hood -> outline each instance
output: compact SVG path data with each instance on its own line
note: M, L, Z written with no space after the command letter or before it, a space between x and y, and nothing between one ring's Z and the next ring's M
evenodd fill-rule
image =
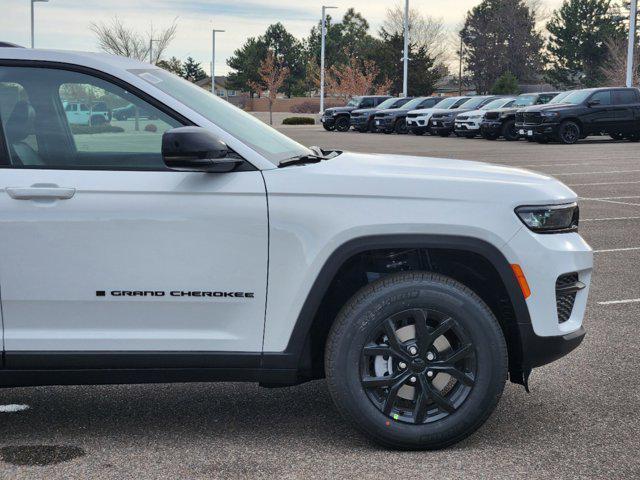
M334 107L325 109L324 114L328 114L331 113L333 114L338 113L349 113L355 109L355 107L348 107L342 106L344 107Z
M407 113L407 110L405 110L400 108L396 108L394 109L390 109L378 110L375 115L386 115L402 113Z
M432 108L422 109L412 110L407 113L412 114L430 114L448 112L458 110L456 109L447 109L437 108L437 106Z
M379 110L376 108L368 108L364 109L360 109L352 110L350 114L369 115L376 113Z
M311 194L335 196L397 198L435 200L443 200L473 204L478 202L495 204L496 208L507 208L511 211L518 206L529 204L564 203L576 201L577 195L561 182L549 176L522 169L472 161L382 154L366 154L345 152L335 158L315 164L277 169L278 175L291 176L279 183L290 193ZM303 179L297 180L300 175L309 177L307 181Z
M529 112L552 111L559 111L575 109L577 107L579 107L579 105L564 103L559 103L555 104L547 104L528 107L527 110Z
M487 111L485 110L472 110L463 112L460 113L464 113L465 116L475 116L477 115L484 116Z

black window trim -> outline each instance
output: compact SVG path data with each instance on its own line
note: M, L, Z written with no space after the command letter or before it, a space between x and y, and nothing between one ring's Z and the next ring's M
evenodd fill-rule
M199 126L192 121L146 92L120 78L97 69L71 63L41 60L7 59L0 59L0 67L47 68L57 70L63 70L92 76L115 85L129 92L178 122L185 126ZM70 167L30 166L15 167L11 164L9 152L4 133L2 122L0 122L0 169L17 170L94 171L119 171L154 172L177 172L168 168L158 169L127 167L118 168L108 167L86 167L80 166ZM255 166L243 158L243 163L235 171L251 171L258 170ZM230 152L242 158L238 153L230 149Z

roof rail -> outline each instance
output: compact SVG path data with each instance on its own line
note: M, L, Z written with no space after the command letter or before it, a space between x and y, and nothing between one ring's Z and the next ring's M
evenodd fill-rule
M0 41L0 47L4 47L21 48L25 48L20 45L9 42Z

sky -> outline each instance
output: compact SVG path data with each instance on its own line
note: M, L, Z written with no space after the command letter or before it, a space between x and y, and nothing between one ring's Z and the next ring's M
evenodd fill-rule
M152 26L157 29L169 26L175 18L178 26L176 37L167 51L168 56L174 55L182 59L192 55L208 73L211 60L211 32L213 28L226 30L216 35L216 75L229 73L225 60L250 37L262 34L269 25L279 21L298 38L306 37L312 27L320 20L322 3L339 8L328 12L335 17L341 17L350 6L361 12L370 23L373 34L382 23L387 9L399 0L255 0L49 0L49 3L35 3L35 16L36 48L98 51L96 38L89 28L91 22L108 22L116 15L125 25L145 30ZM0 40L28 46L30 41L30 15L29 0L0 0ZM453 29L462 22L467 11L481 0L411 0L411 7L419 9L422 14L442 19L448 28ZM557 8L563 0L541 0L547 10Z

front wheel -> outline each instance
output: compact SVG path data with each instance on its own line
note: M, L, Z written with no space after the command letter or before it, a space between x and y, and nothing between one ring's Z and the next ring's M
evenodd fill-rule
M609 135L611 139L616 140L623 140L624 138L624 134L622 133L612 133Z
M400 119L396 121L394 128L396 134L406 134L408 130L406 122L404 119Z
M515 120L511 120L504 123L502 130L502 135L505 140L510 141L515 141L519 140L519 136L517 131L515 127Z
M507 350L502 330L489 308L474 292L451 278L429 272L405 272L388 276L362 289L342 309L333 325L326 345L325 366L330 393L340 412L373 440L388 447L407 449L439 449L453 444L469 436L484 423L493 411L502 393L507 375Z
M329 126L325 124L323 124L323 128L327 131L332 131L336 128L333 126Z
M337 131L342 132L347 132L350 128L350 121L349 117L345 116L344 116L337 118L335 127Z
M581 130L578 124L572 121L568 120L562 123L559 128L557 137L560 142L564 144L575 144L581 137Z

